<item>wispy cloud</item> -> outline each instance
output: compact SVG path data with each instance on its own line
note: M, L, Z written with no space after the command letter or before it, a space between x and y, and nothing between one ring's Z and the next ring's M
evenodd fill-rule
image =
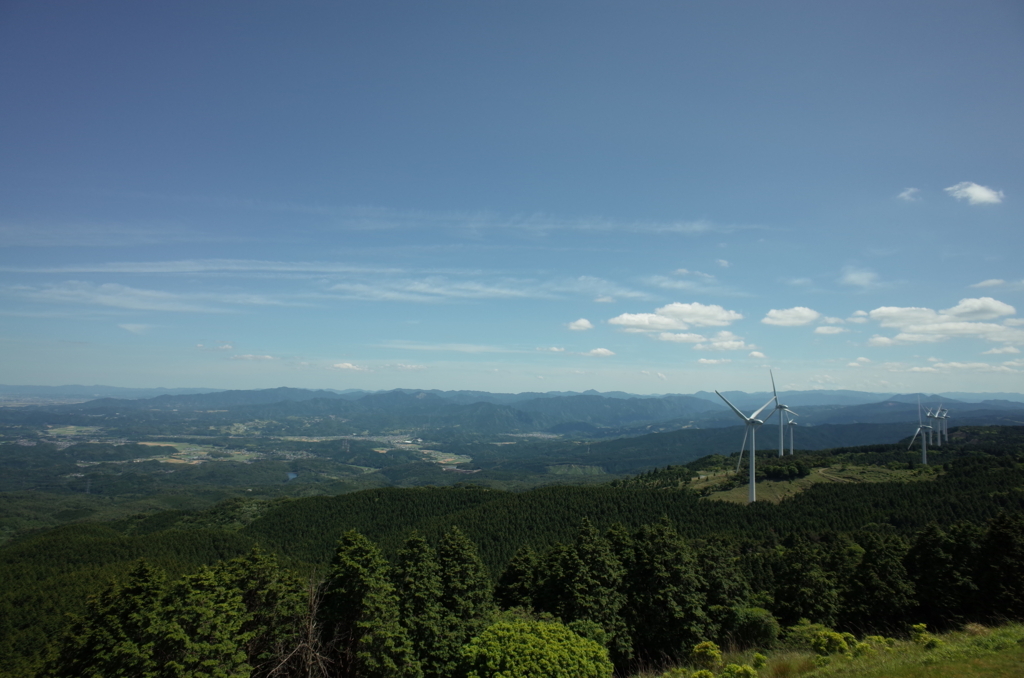
M742 337L740 337L728 331L720 331L709 340L707 342L694 345L694 349L699 350L749 350L758 348L754 345L745 343Z
M1005 196L1003 192L971 182L961 182L953 186L943 189L950 195L958 200L967 200L969 204L973 205L982 204L1000 204Z
M450 352L472 354L495 353L525 353L523 349L514 349L496 346L458 343L428 344L398 341L393 341L380 345L385 348L394 349L425 351Z
M0 289L0 293L42 303L96 306L143 311L211 313L228 311L230 306L279 306L290 305L286 300L255 294L223 294L211 293L183 294L132 287L114 283L96 284L78 281L68 281L63 283L39 286L11 286Z
M843 269L840 281L842 284L859 287L865 289L875 287L879 285L879 278L878 274L870 270L852 266L848 266Z
M334 369L349 371L367 372L372 371L368 368L356 365L350 362L343 362L341 363L337 363L330 366Z
M833 325L823 325L815 328L814 333L824 335L833 335L847 332L850 330Z
M918 188L907 188L897 195L898 199L910 202L920 201L921 199L918 194L920 192Z
M615 355L614 351L604 348L596 348L589 351L581 354L584 355L598 357L609 357Z
M731 359L711 359L701 358L697 360L697 364L708 365L713 365L726 364L731 362Z
M809 308L805 307L795 307L781 310L773 309L769 310L767 314L761 321L761 323L778 326L800 326L809 324L817 320L821 317L820 313Z
M149 330L153 328L154 325L129 323L118 324L118 327L127 331L133 334L141 335L146 334Z
M274 356L268 355L244 354L242 355L234 355L229 358L232 360L257 361L262 361L275 360Z

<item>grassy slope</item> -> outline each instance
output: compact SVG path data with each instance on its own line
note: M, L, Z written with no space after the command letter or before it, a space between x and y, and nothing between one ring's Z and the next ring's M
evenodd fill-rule
M768 664L758 672L759 678L1018 678L1024 674L1024 624L1013 624L991 629L972 623L970 633L964 631L941 634L939 648L930 649L910 641L897 641L893 648L883 649L878 647L859 657L835 655L824 668L816 666L814 653L808 651L784 649L767 653ZM723 656L723 664L752 664L754 651L726 652ZM690 676L690 670L664 673L643 672L632 678L657 678Z
M938 471L935 467L919 468L914 470L900 469L894 470L877 466L859 466L840 464L835 466L814 468L809 476L791 481L777 481L765 480L757 483L757 495L758 501L780 502L784 498L791 497L816 484L826 482L855 483L934 480ZM710 499L747 504L749 485L745 484L729 490L714 492L706 498ZM691 483L689 487L698 491L705 487L717 485L731 476L731 472L722 471L706 476Z

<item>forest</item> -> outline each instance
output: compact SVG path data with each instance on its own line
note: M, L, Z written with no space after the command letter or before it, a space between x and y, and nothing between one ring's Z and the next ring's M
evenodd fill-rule
M315 497L234 497L201 510L152 511L105 521L77 520L58 527L18 533L0 548L0 570L7 585L0 596L0 670L11 676L131 675L150 676L483 676L522 647L545 647L554 662L575 662L564 675L624 676L685 664L700 644L764 651L828 633L863 639L908 636L920 623L935 631L1024 618L1024 427L963 427L923 467L905 445L875 445L800 452L791 457L760 459L759 482L793 483L822 467L899 468L916 479L896 482L819 483L777 503L736 504L690 488L694 478L717 469L730 484L746 482L733 457L711 455L598 484L549 486L516 492L474 485L379 488Z

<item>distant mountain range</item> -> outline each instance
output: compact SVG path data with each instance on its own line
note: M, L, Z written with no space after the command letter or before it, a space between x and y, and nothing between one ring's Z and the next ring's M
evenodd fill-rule
M70 423L109 426L103 420L141 422L166 431L174 421L188 421L195 432L250 421L275 422L272 435L337 435L419 430L450 430L483 435L544 432L578 438L628 437L689 428L717 428L738 426L739 420L714 393L700 392L693 395L638 396L622 393L541 393L495 394L482 392L397 389L383 392L314 390L285 388L177 393L161 389L156 397L130 399L107 397L84 402L0 408L0 422ZM1024 425L1024 396L1017 394L972 394L1010 396L1020 399L990 398L972 402L934 394L876 394L853 391L792 391L780 393L780 400L797 412L799 426L917 423L919 401L925 409L948 408L951 425ZM770 393L726 392L727 398L748 414L770 400Z

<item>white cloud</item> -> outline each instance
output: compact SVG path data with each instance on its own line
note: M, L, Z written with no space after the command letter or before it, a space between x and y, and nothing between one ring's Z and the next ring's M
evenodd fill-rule
M859 357L855 360L859 363L864 364L872 362L871 360L865 357Z
M134 334L141 335L145 334L154 326L146 324L141 324L125 323L123 324L119 324L118 327Z
M941 370L962 370L988 372L1016 372L1016 370L1006 365L993 365L986 363L976 362L972 363L952 362L947 362L943 363L934 363L935 368Z
M766 357L765 354L759 351L751 351L748 357L760 359L764 359Z
M1004 361L1003 365L1008 367L1017 368L1024 368L1024 360L1016 359L1017 360Z
M766 324L780 326L800 326L809 324L821 317L821 314L807 307L795 307L787 309L779 310L772 308L760 322Z
M1003 320L1003 324L1007 326L1017 327L1018 326L1024 326L1024 319L1013 318L1009 319Z
M989 279L970 285L971 288L982 288L1000 286L1004 285L1006 281L1001 279Z
M596 348L582 354L583 355L599 357L607 357L615 355L615 353L608 349L604 348Z
M702 358L697 360L697 364L710 365L714 365L730 363L732 359L708 359Z
M358 371L365 372L370 371L368 368L356 365L350 362L340 363L334 364L331 366L335 369L351 371Z
M881 307L870 311L870 318L879 322L881 326L900 330L896 336L891 338L876 335L869 340L869 346L888 346L901 343L938 342L954 337L975 337L995 342L1010 343L1024 343L1024 331L1013 329L1009 325L1016 325L1015 319L1010 319L1001 324L977 321L992 320L1015 313L1014 307L989 297L963 299L954 307L940 311L919 307Z
M988 350L981 353L984 355L1015 354L1019 354L1020 350L1015 347L1011 346L1003 346L1005 347L993 348Z
M756 349L757 347L750 344L746 344L742 338L728 331L720 331L707 343L696 344L693 349L700 350L745 350Z
M835 317L823 317L821 322L828 324L842 324L845 322L843 319Z
M415 371L428 369L425 365L411 364L397 363L392 364L387 364L382 367L400 370Z
M641 370L641 374L648 376L654 376L662 380L667 380L667 376L660 372L653 372L645 370Z
M814 334L831 335L847 332L850 330L832 325L821 325L823 326L815 327Z
M851 266L848 266L843 269L840 281L843 284L860 287L866 289L879 285L877 273L867 269L863 269Z
M538 348L539 351L552 352L565 352L565 349L560 347L548 347L546 348Z
M861 310L857 311L845 320L848 322L858 324L864 323L868 322L868 313Z
M953 186L943 189L949 194L958 200L967 200L971 205L982 204L1000 204L1005 196L1002 191L997 191L988 187L977 184L973 182L961 182Z
M676 302L656 309L654 313L625 313L609 320L609 323L623 327L643 331L686 330L690 325L703 326L725 326L744 317L740 314L717 305L706 305L698 303L682 303Z
M688 333L677 333L663 332L658 335L658 340L685 343L698 343L708 340L703 336L698 334Z
M853 367L857 368L862 367L862 364L857 362L851 362L846 365L849 367Z
M598 303L614 303L616 298L609 296L602 296L595 299L594 301Z
M268 355L245 354L241 355L235 355L230 357L230 359L235 360L260 361L271 360L276 359L272 356Z
M726 260L722 259L717 259L716 262L720 267L727 268L730 266L730 262Z
M918 188L906 188L899 194L898 194L897 198L906 201L910 202L919 201L920 199L917 194L920 192Z
M593 324L588 320L584 318L581 318L568 324L568 329L576 331L583 331L593 329Z

